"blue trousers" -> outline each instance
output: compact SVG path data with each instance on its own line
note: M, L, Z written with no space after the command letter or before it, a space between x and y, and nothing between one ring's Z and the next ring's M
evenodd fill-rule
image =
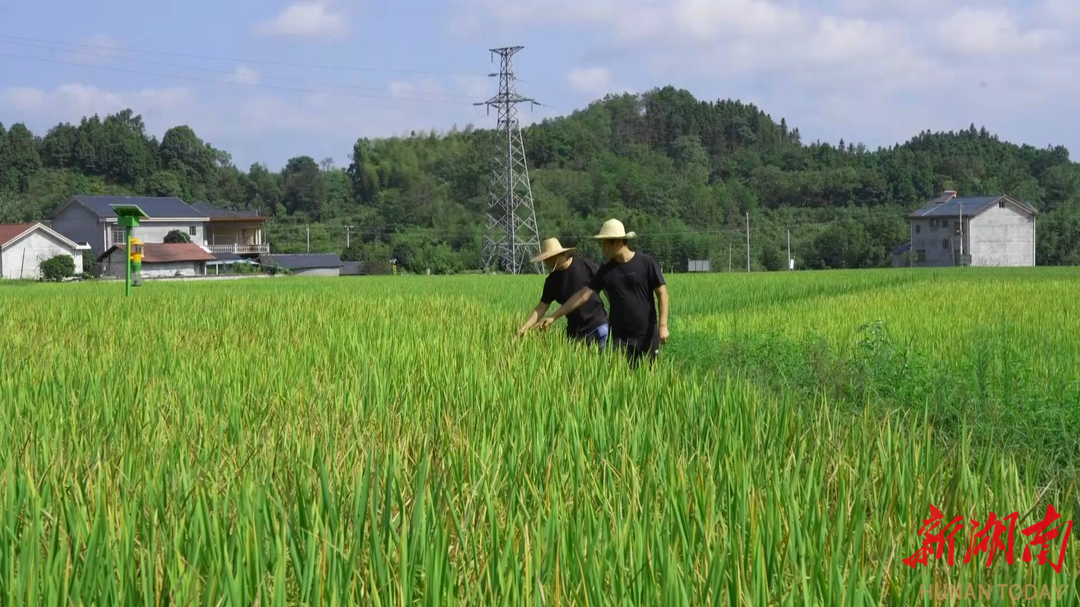
M583 339L586 343L588 345L596 344L601 352L604 350L608 340L610 329L609 323L604 323L589 333L581 337L575 337L575 339Z

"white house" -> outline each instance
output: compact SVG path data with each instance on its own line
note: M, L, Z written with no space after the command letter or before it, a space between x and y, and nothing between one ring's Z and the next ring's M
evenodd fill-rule
M201 247L193 243L144 243L141 268L139 274L144 278L162 278L178 276L201 276L206 274L206 264L215 260L215 256L207 252ZM98 257L98 261L102 263L102 275L120 278L125 278L127 271L126 244L113 245Z
M53 215L51 223L54 230L72 240L89 244L92 250L99 253L113 245L125 243L125 229L118 225L118 217L110 205L123 204L139 206L149 218L140 220L140 226L133 229L132 235L146 243L162 243L169 232L175 230L183 231L191 241L201 246L205 245L204 228L209 219L178 198L162 197L153 198L143 197L83 196L78 195L57 210Z
M907 216L912 240L894 250L894 266L939 267L965 265L978 266L1035 266L1036 210L1030 205L1006 196L958 198L955 191L947 191L926 206ZM913 251L910 261L904 263L899 257Z
M25 224L0 224L0 276L9 279L37 279L41 278L40 263L59 255L68 255L73 258L76 275L83 272L83 251L89 249L89 245L80 245L40 223L29 223Z

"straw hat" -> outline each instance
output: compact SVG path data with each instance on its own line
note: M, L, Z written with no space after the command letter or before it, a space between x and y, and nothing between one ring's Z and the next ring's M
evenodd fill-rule
M636 232L626 232L623 223L616 219L611 219L604 223L599 234L595 235L593 238L598 240L617 239L632 239L636 237Z
M532 257L532 262L539 262L543 260L559 254L575 250L575 247L562 247L557 238L550 238L545 240L541 244L541 253L533 258Z

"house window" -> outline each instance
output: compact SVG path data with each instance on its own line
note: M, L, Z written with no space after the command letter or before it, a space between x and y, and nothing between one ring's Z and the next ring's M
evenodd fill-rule
M921 225L916 225L915 228L915 233L918 234L921 232Z
M1005 208L1005 202L1002 198L1002 200L999 200L998 203L999 208Z
M957 221L955 225L954 235L959 236L961 235L961 222Z
M192 237L197 235L197 226L193 226L195 225L189 227L189 233Z
M930 227L934 230L937 226L938 220L934 219L931 219L930 223Z
M917 261L920 262L925 262L926 260L926 253L925 249L919 249L916 251L917 257Z
M950 248L950 243L949 239L943 239L942 242L942 247L945 251L946 250Z
M111 238L110 246L116 244L126 244L125 235L125 229L121 227L119 228L111 228L110 232Z
M950 227L949 226L949 221L947 220L942 220L941 223L941 227L946 228Z

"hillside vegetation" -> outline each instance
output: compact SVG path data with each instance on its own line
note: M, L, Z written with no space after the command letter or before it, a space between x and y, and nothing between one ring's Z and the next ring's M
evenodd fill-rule
M1063 146L1041 149L1004 142L983 127L945 133L922 132L905 143L875 150L844 141L803 143L799 130L751 105L732 100L699 101L686 91L668 87L637 95L608 96L571 115L530 126L524 132L540 231L598 254L586 237L608 217L619 217L642 236L639 246L657 256L666 268L681 268L687 258L712 258L714 269L746 269L746 213L750 217L752 267L775 270L784 267L788 229L798 268L856 268L889 265L891 248L908 240L903 216L947 188L966 196L1005 193L1035 205L1040 212L1038 255L1039 265L1073 265L1080 261L1080 171ZM0 131L0 222L44 219L72 193L168 195L240 209L258 209L272 217L268 237L276 252L335 251L374 263L394 255L404 269L448 273L477 268L494 139L492 130L472 128L356 142L348 166L335 166L334 159L293 158L277 173L256 162L245 171L233 165L230 155L199 138L189 126L171 127L160 140L147 134L140 116L127 109L115 115L86 117L77 125L59 124L40 137L18 123ZM345 225L351 229L347 251Z

